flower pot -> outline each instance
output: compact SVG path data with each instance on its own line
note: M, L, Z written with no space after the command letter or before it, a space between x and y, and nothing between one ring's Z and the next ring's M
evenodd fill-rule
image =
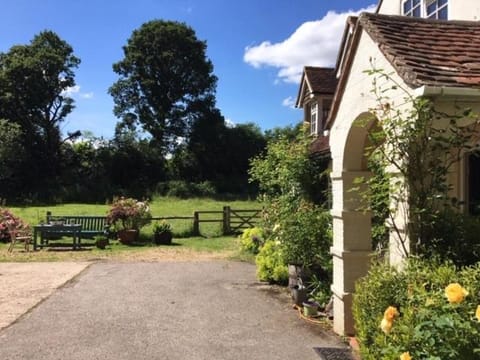
M103 250L104 249L105 249L108 244L109 246L109 240L106 238L100 238L102 239L97 239L95 243L96 247Z
M157 233L154 234L154 240L155 244L160 245L170 245L172 241L172 233L169 231L165 232Z
M303 311L305 316L310 317L316 316L318 315L318 311L319 305L317 302L313 301L304 301L303 304Z
M300 285L294 285L291 289L292 298L294 302L297 306L302 306L303 302L307 301L307 298L308 292L306 288Z
M121 230L117 232L117 235L121 243L125 245L130 245L134 243L137 240L138 236L138 230L130 229L126 230Z

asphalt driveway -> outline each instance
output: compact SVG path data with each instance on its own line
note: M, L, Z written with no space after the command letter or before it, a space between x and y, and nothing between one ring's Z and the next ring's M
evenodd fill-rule
M301 320L291 306L288 295L256 282L254 266L246 263L221 261L205 262L106 263L95 263L11 326L0 331L0 359L83 359L173 359L254 359L265 360L285 359L320 360L312 348L322 346L345 347L331 332Z

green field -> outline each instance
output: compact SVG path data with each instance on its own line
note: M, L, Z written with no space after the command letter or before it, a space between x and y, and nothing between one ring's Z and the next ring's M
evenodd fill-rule
M214 258L234 258L241 260L245 260L238 251L238 240L236 236L221 236L221 223L206 223L200 224L200 230L201 236L194 237L190 235L192 224L192 220L171 220L174 234L173 244L169 246L151 244L153 223L143 228L140 235L140 242L135 246L126 246L113 239L106 250L97 249L93 244L92 240L85 239L81 241L86 246L80 251L72 251L68 249L59 250L47 248L41 251L25 253L19 245L13 253L7 253L8 244L0 243L0 262L9 261L58 261L110 259L116 259L122 261L138 260L145 261L161 259L184 259L201 257ZM233 209L260 209L260 204L255 201L219 201L211 199L183 199L163 197L156 197L150 203L152 217L177 216L193 216L193 211L222 211L224 206L229 206ZM36 206L8 207L17 216L32 225L45 221L47 211L51 211L53 215L106 215L110 205L102 204L76 204ZM203 214L200 219L221 219L221 214Z
M221 201L210 199L201 198L187 199L182 199L166 197L156 197L150 202L151 212L153 217L175 216L193 216L194 211L222 211L223 207L228 205L233 209L256 209L260 208L260 204L256 201ZM109 205L103 204L75 204L65 204L40 206L8 207L13 213L29 223L33 225L45 220L47 211L51 211L53 215L92 215L105 216L109 208ZM173 228L174 236L179 237L187 237L191 234L192 220L169 220ZM202 236L213 237L221 235L221 222L217 223L204 223L200 225L200 232ZM202 214L200 219L221 219L221 214ZM152 231L153 223L142 229L142 234L147 237Z

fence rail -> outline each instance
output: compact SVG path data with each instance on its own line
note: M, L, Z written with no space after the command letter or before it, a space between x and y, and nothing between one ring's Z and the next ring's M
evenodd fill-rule
M259 222L261 211L261 209L233 209L229 206L225 206L222 211L217 211L208 210L202 211L195 211L193 216L172 216L152 217L152 220L192 220L193 226L192 224L193 234L196 236L200 235L200 223L222 223L222 234L225 235L236 234L247 228L254 227ZM203 217L205 215L213 215L219 215L219 218L212 219Z
M204 211L194 211L193 216L155 216L150 219L155 221L168 220L188 220L192 221L193 235L197 236L200 235L200 223L218 223L222 224L222 234L227 235L239 233L246 228L254 227L259 221L261 213L261 209L233 209L229 206L224 206L223 210L217 211L206 210ZM219 218L205 218L204 215L219 215ZM96 218L105 219L104 215ZM47 215L47 219L51 214Z

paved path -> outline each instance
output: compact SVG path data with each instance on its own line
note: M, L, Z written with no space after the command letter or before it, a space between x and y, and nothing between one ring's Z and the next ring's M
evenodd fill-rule
M154 263L99 263L91 266L14 324L0 331L0 359L67 359L71 360L112 359L177 359L181 360L198 359L251 359L266 360L285 359L320 360L312 348L318 346L343 346L333 334L298 318L286 294L276 291L255 282L253 265L237 262L158 262Z

